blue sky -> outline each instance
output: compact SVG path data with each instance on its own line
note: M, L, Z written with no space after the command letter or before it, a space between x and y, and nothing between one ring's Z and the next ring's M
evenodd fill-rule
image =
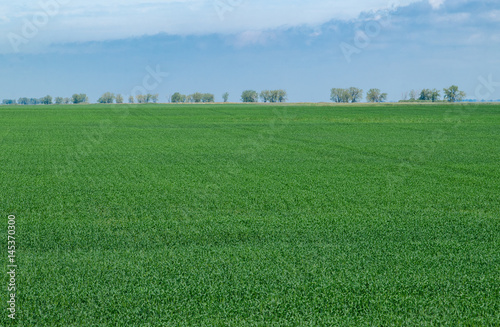
M218 101L227 90L230 101L238 101L242 90L287 89L290 102L312 102L329 101L330 88L356 86L363 89L378 88L389 94L389 100L396 101L411 89L434 88L441 89L456 83L471 98L500 99L500 1L453 0L393 1L365 0L356 2L344 0L275 1L223 0L133 0L126 1L62 0L21 1L0 3L0 98L39 97L47 95L68 97L75 93L86 93L93 103L106 91L127 95L142 90L160 94L160 102L176 91L187 94L199 91L214 93Z

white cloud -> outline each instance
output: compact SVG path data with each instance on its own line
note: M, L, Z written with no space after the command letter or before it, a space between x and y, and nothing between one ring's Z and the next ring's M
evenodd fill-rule
M276 38L276 34L271 32L255 31L245 31L245 32L238 34L234 43L236 46L241 47L249 45L264 45Z
M35 51L51 43L98 41L165 33L185 35L192 34L225 33L240 34L244 40L252 34L241 34L250 31L260 31L282 27L302 25L317 25L333 19L341 19L346 20L356 18L362 11L366 11L390 8L394 5L406 5L417 0L366 0L353 2L349 0L315 0L307 1L293 0L255 1L243 0L131 0L127 1L117 0L47 0L35 1L22 0L0 5L2 12L0 19L0 52L11 52L17 47L21 51ZM440 0L430 0L436 2Z
M500 10L493 10L487 13L483 16L486 20L493 22L500 22Z
M445 1L446 0L429 0L430 5L435 9L439 9Z

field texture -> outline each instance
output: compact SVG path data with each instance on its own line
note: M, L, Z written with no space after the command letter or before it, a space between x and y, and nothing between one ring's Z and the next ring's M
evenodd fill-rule
M76 105L72 106L0 107L0 199L3 276L0 325L11 325L7 310L7 216L16 215L17 302L16 323L20 326L476 326L500 326L500 105L362 105L358 106L254 105Z

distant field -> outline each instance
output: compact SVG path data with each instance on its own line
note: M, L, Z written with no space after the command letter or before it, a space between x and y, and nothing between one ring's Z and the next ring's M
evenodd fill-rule
M500 326L500 105L402 105L321 106L307 105L174 105L0 106L0 209L3 219L2 245L4 262L0 325L7 326L7 215L15 213L17 224L17 324L24 326L180 326L456 326L465 325Z

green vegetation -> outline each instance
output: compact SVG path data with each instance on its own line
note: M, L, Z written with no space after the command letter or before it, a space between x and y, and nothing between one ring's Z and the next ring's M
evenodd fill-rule
M26 106L0 106L1 213L4 220L2 248L6 248L7 214L15 214L17 223L18 297L17 325L26 326L339 326L498 326L500 322L500 220L500 150L500 106L496 105L250 105L148 105ZM5 251L1 301L6 309L7 268ZM8 326L7 310L3 309L0 325Z
M353 103L358 102L362 99L363 95L363 90L355 87L351 87L348 89L336 88L332 88L331 91L330 99L334 102L339 103Z
M187 97L184 95L178 92L177 92L172 95L171 100L172 103L182 103L186 102Z
M253 90L246 90L242 92L241 99L242 102L258 102L259 96L264 103L286 102L288 99L287 91L280 89L278 90L264 90L259 93ZM351 87L347 89L337 88L331 88L330 100L337 103L355 103L360 102L363 97L363 90L355 87ZM436 89L424 89L420 91L411 90L408 97L408 92L403 94L403 98L399 102L405 103L410 102L440 102L440 91ZM176 92L171 97L167 97L173 103L211 103L215 102L215 98L213 94L196 92L190 95L186 95ZM42 98L28 98L24 97L17 100L13 99L3 99L1 105L10 105L14 104L27 105L50 105L54 102L52 96L48 95ZM453 85L449 88L443 89L445 102L459 102L464 100L466 93L458 89L458 86ZM159 94L149 94L138 94L135 99L131 94L128 101L131 105L135 102L141 104L154 103L158 103L159 99ZM88 98L86 94L74 94L71 99L59 97L55 97L54 104L71 104L88 103ZM125 101L122 95L109 92L105 92L96 102L100 104L109 104L114 103L121 104ZM388 94L380 92L380 89L373 88L368 91L366 98L367 102L376 103L387 101ZM229 93L225 92L222 96L224 103L228 102Z
M215 101L214 99L214 95L210 93L204 93L196 92L187 96L182 94L178 92L177 92L172 95L171 100L172 103L211 103Z
M137 103L142 104L151 103L149 102L156 103L157 103L159 98L159 94L149 94L149 93L144 95L140 94L136 95L136 97ZM132 101L131 103L133 103ZM132 100L133 102L133 99Z
M117 94L116 97L116 103L118 104L122 104L124 101L123 96L121 94ZM156 98L156 102L158 100L158 96L156 95L155 94Z
M254 90L245 90L244 92L243 90L241 97L241 101L244 102L249 103L258 102L259 94Z
M3 99L2 101L2 105L9 105L16 104L16 100L12 99Z
M107 104L109 104L114 103L114 102L116 98L115 94L110 92L106 92L98 99L98 103Z
M367 94L367 101L372 103L376 103L385 101L387 98L387 93L383 93L379 90L381 89L370 89Z
M287 93L285 90L279 89L281 90L264 90L260 93L260 97L264 103L268 102L273 103L280 102L286 102L287 98Z
M434 102L439 101L440 97L440 91L436 89L423 89L420 94L419 100L424 101L430 101Z
M444 96L447 101L452 102L461 101L465 98L466 94L465 92L459 90L458 87L459 86L453 85L451 87L447 88L444 89Z
M409 92L403 93L403 99L398 102L458 102L463 101L467 94L463 91L460 91L456 85L452 85L451 87L443 89L444 95L444 100L440 101L441 95L440 90L434 89L423 89L420 91L416 90L412 90Z
M72 102L73 104L88 103L88 97L87 95L82 93L83 94L73 94L72 97Z

